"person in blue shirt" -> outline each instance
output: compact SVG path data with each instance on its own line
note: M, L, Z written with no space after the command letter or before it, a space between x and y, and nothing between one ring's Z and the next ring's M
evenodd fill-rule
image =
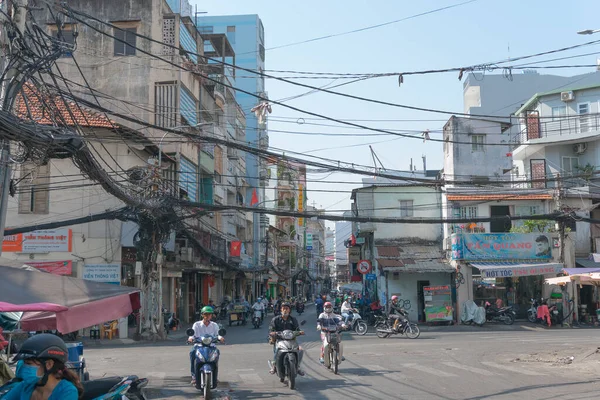
M39 334L28 339L14 358L18 362L17 377L23 380L15 385L1 400L79 400L83 394L83 388L76 374L68 369L65 364L68 358L67 348L63 340L53 334Z

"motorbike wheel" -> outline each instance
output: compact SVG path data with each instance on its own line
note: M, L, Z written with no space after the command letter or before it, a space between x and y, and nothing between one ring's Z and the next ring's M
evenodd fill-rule
M390 329L384 324L379 324L375 326L377 336L380 338L386 338L390 336L390 333L382 332L378 330L381 329Z
M368 329L368 327L365 321L363 320L361 320L357 322L355 326L355 331L358 335L363 336L367 333Z
M410 324L406 327L405 332L406 336L411 339L415 339L419 337L420 335L420 330L417 324Z
M332 356L333 354L332 367L334 374L338 374L338 369L339 361L338 356L339 358L338 350L336 349L331 352Z
M211 392L212 376L209 375L211 374L204 374L204 388L203 390L204 394L204 398L205 400L209 400L211 396Z
M504 324L508 325L512 325L514 322L514 315L511 313L506 313L503 320Z
M287 359L289 360L288 365L288 374L289 372L288 379L288 386L290 390L294 390L295 389L295 385L296 373L297 375L295 360L293 360Z
M532 312L528 312L528 321L531 323L535 323L537 320L537 315L536 315Z

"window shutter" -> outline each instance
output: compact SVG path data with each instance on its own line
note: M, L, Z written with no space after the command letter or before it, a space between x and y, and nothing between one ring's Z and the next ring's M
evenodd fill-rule
M124 31L125 40L127 44L125 48L125 55L136 55L136 48L135 50L137 36L134 34L138 33L136 28L128 28L125 33Z
M33 212L36 214L49 214L49 200L50 194L49 189L50 165L49 163L38 167L38 171L37 176L35 180L35 186L36 191L34 193L34 205Z
M124 48L125 50L125 44L118 40L126 40L124 39L125 35L125 32L119 29L115 28L113 33L114 33L115 38L114 43L114 55L125 55Z

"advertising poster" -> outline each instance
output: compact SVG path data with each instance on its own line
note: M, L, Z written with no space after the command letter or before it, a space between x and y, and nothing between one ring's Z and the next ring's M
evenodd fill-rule
M432 286L424 287L425 317L427 322L436 322L453 321L453 316L452 293L449 285L443 285L439 286Z
M524 260L547 260L552 259L552 239L549 235L542 233L525 234L513 233L484 233L480 234L453 234L451 239L452 241L452 260L505 260L509 259Z

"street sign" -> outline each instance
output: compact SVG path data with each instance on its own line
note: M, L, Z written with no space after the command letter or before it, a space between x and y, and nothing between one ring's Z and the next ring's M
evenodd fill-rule
M313 237L312 233L306 233L306 249L308 250L312 250L313 244Z
M365 277L366 280L372 280L372 281L376 280L377 277L376 274L366 274Z
M356 239L356 244L364 244L365 242L365 238L363 237L359 237L357 238Z
M308 251L310 251L314 248L312 246L308 246L307 244L306 249Z
M366 274L371 271L371 264L369 260L361 260L357 265L357 271L362 274Z

